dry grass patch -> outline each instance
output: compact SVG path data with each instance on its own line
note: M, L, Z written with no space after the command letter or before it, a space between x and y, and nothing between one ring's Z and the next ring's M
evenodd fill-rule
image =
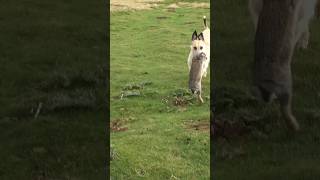
M200 8L210 8L210 4L208 3L203 3L205 2L200 3L182 2L177 2L179 3L174 3L167 6L168 9L174 9L182 7Z
M158 6L158 3L162 2L164 0L111 0L111 4L110 8L111 12L118 11L138 10L150 9L154 8Z

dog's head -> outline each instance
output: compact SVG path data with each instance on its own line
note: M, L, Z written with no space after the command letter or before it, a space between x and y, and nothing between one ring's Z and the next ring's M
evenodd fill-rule
M203 33L200 33L199 36L195 30L194 33L192 35L192 40L191 49L193 56L193 58L197 58L202 55L204 54L204 50L206 43L205 45L204 37Z

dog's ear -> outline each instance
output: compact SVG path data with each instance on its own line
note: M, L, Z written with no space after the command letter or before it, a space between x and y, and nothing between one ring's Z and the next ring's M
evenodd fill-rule
M192 41L196 40L198 36L197 35L196 29L192 35Z
M203 33L201 33L198 35L198 39L204 41L204 38Z

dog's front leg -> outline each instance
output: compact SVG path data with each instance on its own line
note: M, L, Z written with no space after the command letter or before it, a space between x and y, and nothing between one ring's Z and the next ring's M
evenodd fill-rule
M305 30L307 31L303 32L298 42L297 43L297 48L306 49L308 48L309 40L310 33L309 30Z
M257 26L260 13L262 11L263 1L264 0L249 0L249 5L248 3L249 9L249 10L252 20L253 21L255 30L256 30Z
M209 60L207 59L203 65L202 69L203 73L202 72L203 77L206 77L207 75L207 71L209 64Z
M204 102L201 95L201 91L198 95L198 98L201 104L205 103Z
M188 69L190 72L192 61L192 51L190 51L187 61Z

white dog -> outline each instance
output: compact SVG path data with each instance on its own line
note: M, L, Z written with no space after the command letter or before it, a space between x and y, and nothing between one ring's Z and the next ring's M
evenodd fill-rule
M298 45L296 47L306 49L308 46L310 33L309 30L309 23L312 18L315 14L315 10L317 2L317 0L293 0L295 1L299 1L299 11L297 11L298 20L296 28L295 39L294 43ZM249 0L249 9L254 25L255 29L257 28L258 18L259 20L259 15L263 7L263 0Z
M206 17L205 16L203 17L204 23L204 27L205 29L198 35L196 31L195 30L192 36L192 40L191 49L188 58L187 62L190 72L192 61L192 60L194 57L198 57L199 55L204 53L206 57L206 59L204 63L203 62L202 72L202 76L206 77L209 64L210 60L210 30L207 25L206 21Z

